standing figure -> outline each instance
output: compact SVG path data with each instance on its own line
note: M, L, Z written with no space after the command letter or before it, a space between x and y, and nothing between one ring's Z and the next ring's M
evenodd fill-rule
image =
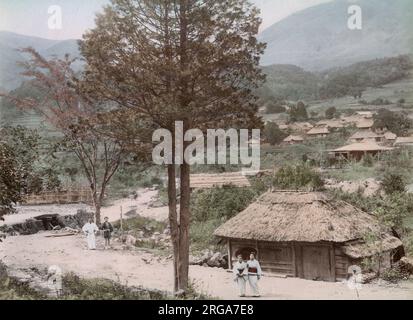
M105 217L104 222L102 225L101 229L103 230L103 233L105 241L105 249L110 246L111 233L113 232L113 227L111 223L109 222L108 217Z
M240 297L245 297L246 287L246 283L248 278L248 274L247 263L243 261L242 255L238 255L238 261L235 263L233 268L234 280L237 284L240 293L239 294Z
M250 285L253 292L253 296L256 297L260 297L259 289L258 286L258 282L260 279L262 275L262 271L259 263L255 258L255 253L251 253L250 255L250 259L247 263L248 271L248 277L249 285Z
M82 229L87 238L87 243L89 251L90 250L96 250L96 238L95 236L97 231L99 230L97 226L94 222L92 218L90 218L88 223L85 224Z

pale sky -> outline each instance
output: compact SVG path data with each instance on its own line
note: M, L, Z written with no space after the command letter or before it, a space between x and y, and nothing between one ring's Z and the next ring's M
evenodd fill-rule
M67 39L80 38L84 31L94 26L94 21L95 13L101 9L103 5L109 2L109 0L0 0L0 30L4 30L27 35L60 40ZM252 0L261 10L263 21L262 30L269 26L293 13L318 4L328 2L333 0ZM48 21L50 16L48 13L49 6L59 5L62 10L62 28L58 30L50 30L48 26Z

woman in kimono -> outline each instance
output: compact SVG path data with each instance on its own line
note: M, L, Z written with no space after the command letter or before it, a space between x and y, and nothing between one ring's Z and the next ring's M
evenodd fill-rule
M239 294L240 297L245 297L246 288L246 284L248 277L247 263L243 261L242 255L238 255L238 260L234 265L233 270L234 280L237 284L240 293Z
M248 271L248 278L249 284L253 292L253 296L256 297L260 297L259 289L258 286L258 282L260 279L262 275L262 271L259 263L255 258L255 253L251 253L250 255L250 259L247 263Z
M86 236L87 240L88 249L91 250L96 250L96 238L95 236L97 231L99 230L96 224L94 223L93 219L89 219L89 222L87 223L83 226L82 230Z

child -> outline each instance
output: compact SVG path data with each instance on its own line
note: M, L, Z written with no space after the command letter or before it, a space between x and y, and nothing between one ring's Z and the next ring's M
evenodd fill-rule
M108 249L106 248L111 246L110 245L111 234L113 231L113 227L111 223L109 222L108 217L105 217L104 220L104 224L103 222L101 230L102 229L104 233L105 245L105 249Z

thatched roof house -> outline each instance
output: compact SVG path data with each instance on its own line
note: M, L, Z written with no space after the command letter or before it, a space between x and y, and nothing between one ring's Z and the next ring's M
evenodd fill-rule
M289 136L283 140L283 142L289 144L302 143L304 140L305 139L301 136L289 135L291 136Z
M386 263L391 264L394 253L403 246L401 241L390 234L383 234L378 222L374 216L364 212L345 202L332 200L327 195L320 193L292 192L274 192L270 191L262 196L245 210L221 226L215 231L215 235L228 241L230 261L234 260L239 253L244 254L252 250L256 252L265 272L280 274L314 280L334 281L346 278L348 267L354 264L361 263L360 259L371 256L376 253L379 247L387 254ZM364 237L373 233L381 237L380 246L370 246L363 241Z
M413 146L413 137L398 137L395 142L394 145L395 146Z
M358 129L371 129L374 125L374 120L372 119L364 119L366 118L359 120L356 125Z
M365 140L359 143L355 143L348 145L342 147L331 151L331 153L336 157L343 157L349 159L361 160L364 156L368 154L374 156L380 153L387 151L393 150L393 148L379 145L376 142L368 140Z
M218 187L229 186L229 185L237 187L250 187L251 185L247 177L240 172L229 172L231 173L209 174L192 174L190 177L190 189L208 189Z
M349 139L350 142L355 142L353 143L361 142L364 140L374 140L378 142L382 141L383 139L383 135L381 134L376 133L370 130L361 130L363 131L358 131L352 135Z
M310 130L307 133L306 132L307 136L314 137L324 137L330 134L330 130L326 127L324 126L322 127L316 127Z

